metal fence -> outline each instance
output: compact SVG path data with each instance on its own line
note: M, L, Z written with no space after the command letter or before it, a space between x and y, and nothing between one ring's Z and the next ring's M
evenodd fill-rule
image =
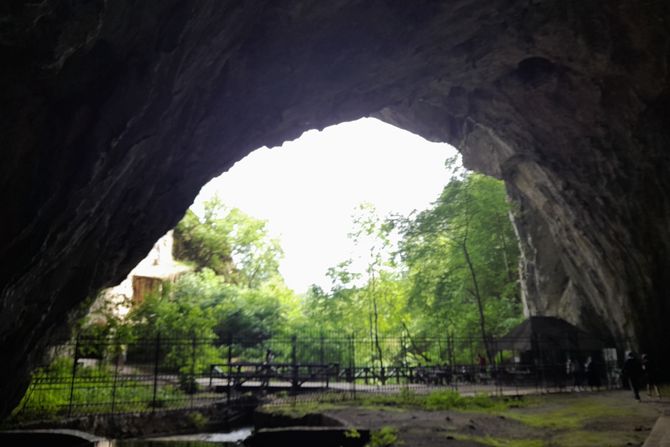
M391 393L407 390L418 393L427 393L439 389L451 389L463 394L519 395L533 393L614 388L622 386L617 352L599 341L564 337L511 339L505 338L483 340L476 337L414 338L407 337L365 337L350 335L320 333L270 337L240 338L231 334L217 339L174 339L161 335L139 340L77 338L53 349L48 362L36 370L26 394L14 413L15 418L25 420L68 417L89 414L113 414L131 412L148 412L215 405L233 405L244 396L253 395L265 402L283 402L286 398L297 399L354 398L365 393Z

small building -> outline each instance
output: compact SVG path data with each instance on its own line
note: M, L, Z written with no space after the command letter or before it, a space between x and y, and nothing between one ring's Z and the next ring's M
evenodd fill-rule
M182 274L190 270L190 268L174 260L173 253L173 231L171 230L157 241L149 253L129 274L124 281L116 286L102 291L99 297L91 307L89 312L92 322L97 322L104 324L106 319L105 313L109 311L116 317L124 319L131 307L140 303L151 293L160 293L164 283L173 281Z
M509 365L516 371L538 372L545 379L553 380L559 385L575 371L582 371L590 357L589 366L599 370L598 376L602 376L608 367L611 350L604 341L560 318L544 316L535 316L529 318L521 323L507 334L496 341L494 348L500 356L506 358Z
M598 351L605 348L605 343L596 337L560 318L547 316L534 316L525 320L503 337L498 340L498 350L506 350L520 352L547 351L582 352Z

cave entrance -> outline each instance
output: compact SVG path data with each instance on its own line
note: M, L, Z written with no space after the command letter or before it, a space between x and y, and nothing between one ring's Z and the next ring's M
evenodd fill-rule
M160 405L164 370L177 377L179 385L171 399L181 402L212 392L226 392L229 400L234 397L232 388L262 392L301 392L303 384L348 392L360 385L372 392L377 386L449 386L457 382L494 389L492 368L514 358L497 350L494 340L522 318L516 268L519 257L503 183L490 177L444 166L455 154L455 149L444 144L435 144L376 120L366 119L308 133L280 148L258 150L203 188L200 196L175 229L175 257L190 268L174 279L171 287L144 293L126 317L111 322L103 344L99 332L80 335L68 353L74 353L73 366L62 379L68 380L67 411L76 412L92 402L78 402L78 378L93 371L105 371L113 364L112 384L121 376L124 383L136 385L133 368L152 364L154 385L138 405ZM305 242L294 248L275 241L272 236L293 230L288 236ZM280 266L282 246L292 254L294 266ZM259 218L280 220L274 229ZM100 320L84 328L105 329ZM362 201L372 202L374 206L356 207ZM149 256L160 264L160 254ZM149 288L156 283L140 279ZM124 340L124 332L134 336Z
M175 258L190 265L192 281L177 281L177 295L185 288L192 294L208 295L210 290L231 287L241 294L260 291L253 302L231 300L231 306L263 308L259 313L292 315L285 320L268 325L261 317L241 322L239 315L216 327L221 334L233 327L249 335L261 331L269 335L308 330L313 334L344 328L350 334L358 331L372 337L457 336L475 338L485 345L487 337L503 335L523 315L518 280L519 247L511 224L504 186L499 180L463 170L455 148L443 143L432 143L411 133L369 117L306 133L279 148L261 148L247 156L226 173L208 182L175 230ZM203 300L207 303L230 299L218 296ZM336 315L330 307L323 302L337 303ZM492 349L486 346L480 351L492 355ZM380 347L377 361L384 363ZM313 325L300 320L312 319Z
M254 307L259 315L246 320L235 314L214 324L220 336L234 327L251 336L259 331L269 336L309 329L313 334L345 328L350 334L359 331L371 337L455 336L477 338L484 346L488 337L504 335L524 315L518 279L519 248L510 219L511 210L502 181L463 169L455 148L445 143L434 143L376 119L366 118L306 133L278 148L261 147L205 186L174 231L174 257L187 266L176 281L174 296L186 295L214 306L226 300L240 312ZM226 296L207 296L215 289L235 290L238 296L254 295L252 302L246 298L236 301ZM276 314L291 315L281 321L269 317ZM492 349L485 345L482 352L492 355ZM323 302L338 303L335 315L331 305ZM178 314L166 314L166 318L178 319ZM379 364L383 363L380 347Z

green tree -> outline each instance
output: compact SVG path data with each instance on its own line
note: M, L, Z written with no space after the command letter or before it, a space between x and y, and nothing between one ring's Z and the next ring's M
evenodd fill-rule
M360 360L372 366L382 367L398 354L398 345L383 342L387 337L397 337L403 329L401 323L409 317L406 311L407 284L402 267L395 263L392 223L379 217L372 206L365 204L358 208L354 217L354 227L349 236L357 246L366 248L360 251L360 259L349 259L329 269L328 274L332 282L331 290L327 292L314 285L304 299L307 320L317 322L319 329L341 333L355 334L357 338L365 338L369 345L364 349L357 350L356 355Z
M298 302L294 295L281 281L275 282L270 281L255 290L227 283L224 277L216 275L212 270L205 268L199 272L189 273L181 277L161 295L152 295L130 312L129 321L135 337L142 339L160 337L181 340L195 339L210 342L198 344L197 361L200 368L221 359L217 346L228 345L230 336L234 337L237 355L242 355L242 350L252 348L259 351L264 343L274 335L287 333L290 318L295 318ZM178 343L171 347L166 357L168 364L183 369L192 363L193 353L191 345Z
M208 268L224 278L227 283L255 289L265 282L278 275L279 262L284 254L277 240L269 237L266 222L251 217L236 208L229 208L216 196L204 204L203 217L199 217L189 209L175 229L175 257L180 260L193 263L199 269Z
M487 338L506 330L520 315L520 307L516 267L519 254L509 216L509 207L502 182L479 174L468 173L450 181L433 207L401 223L404 236L401 245L401 253L408 266L412 287L410 302L416 308L433 316L436 323L445 331L450 329L458 333L471 332L476 325L486 352L490 355L491 351L487 345Z
M349 236L356 245L367 244L368 252L364 261L365 265L365 271L363 275L365 283L361 290L361 294L367 303L368 329L373 351L377 354L372 358L372 367L377 360L380 367L384 367L384 351L380 339L380 333L384 324L393 316L389 314L389 299L393 289L391 285L396 266L393 261L391 234L393 227L389 221L380 218L375 208L370 204L362 204L357 208L357 213L354 217L354 230Z

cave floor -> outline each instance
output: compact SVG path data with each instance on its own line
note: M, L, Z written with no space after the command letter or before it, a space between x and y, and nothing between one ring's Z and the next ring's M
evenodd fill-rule
M494 412L452 411L431 411L393 407L365 408L351 406L329 410L327 414L353 426L375 430L388 426L397 430L398 441L395 445L422 447L435 446L506 446L525 447L642 446L658 417L670 409L670 399L666 398L662 400L643 397L642 402L636 402L628 391L598 392L564 393L527 397L525 403L517 408Z

